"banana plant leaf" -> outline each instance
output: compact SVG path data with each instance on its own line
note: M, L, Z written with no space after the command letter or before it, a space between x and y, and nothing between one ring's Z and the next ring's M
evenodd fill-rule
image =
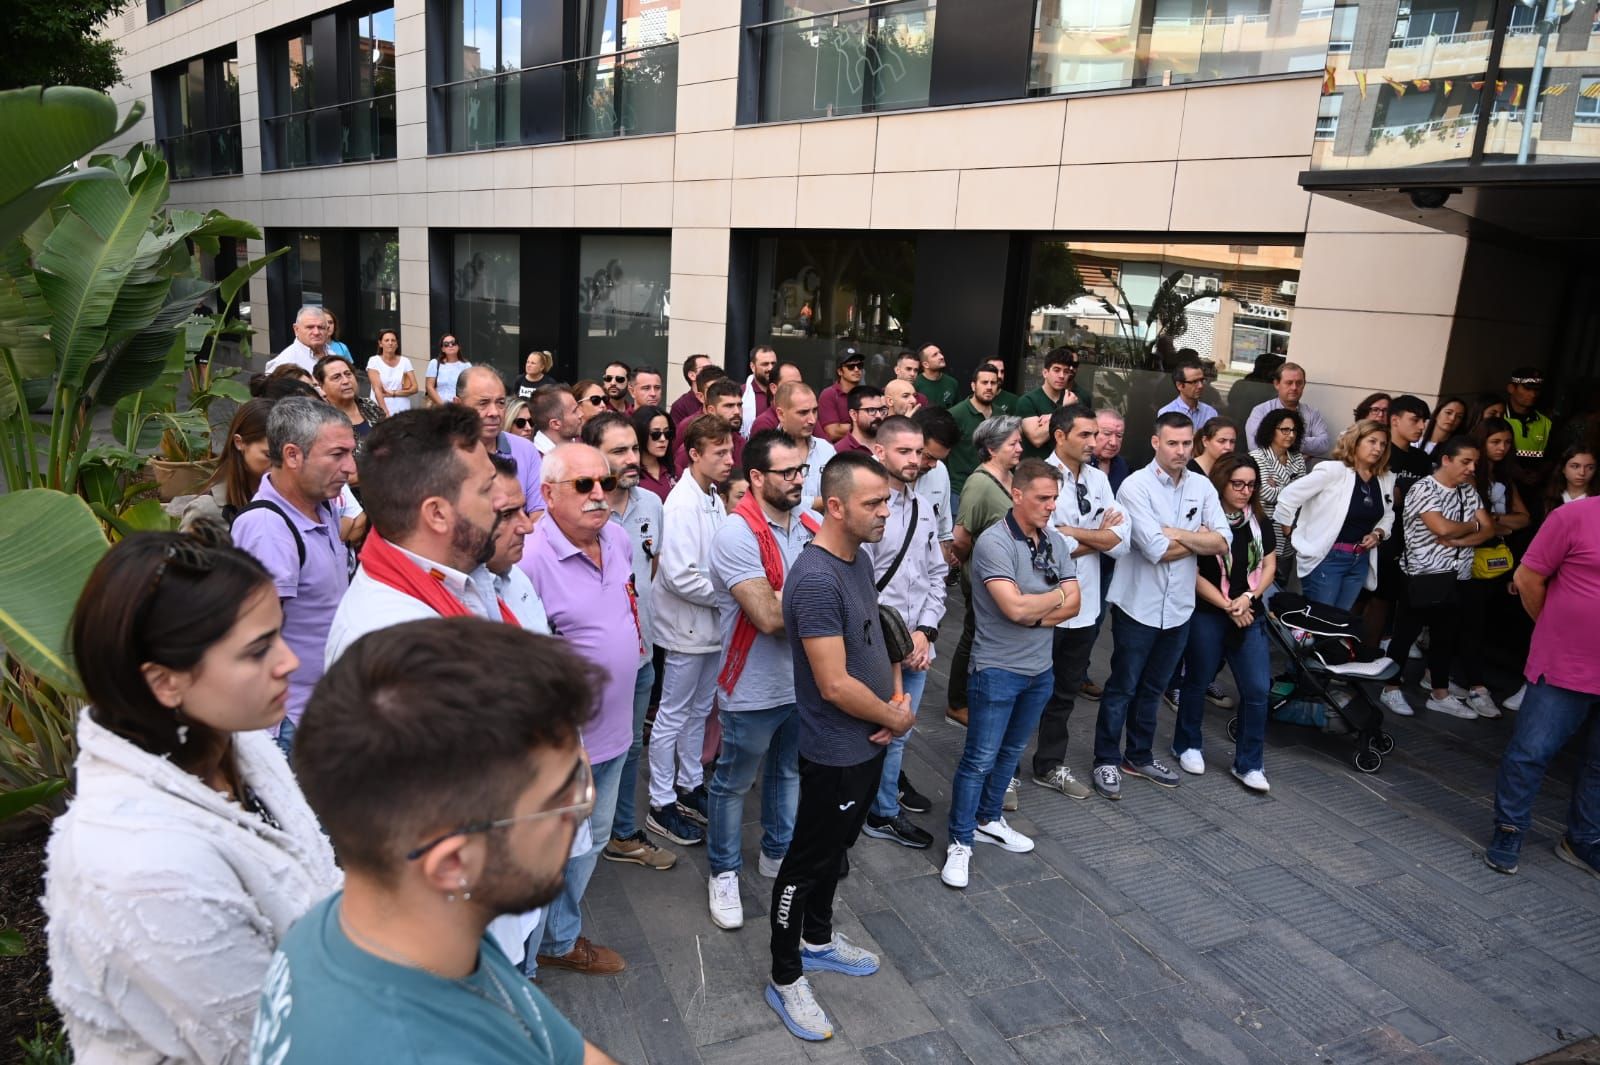
M107 95L86 88L69 87L15 89L0 93L0 244L10 244L69 185L86 181L114 183L117 175L109 169L95 166L68 171L64 169L131 126L143 115L143 103L135 103L122 123L118 122L116 103Z
M0 496L0 644L17 663L63 691L79 692L80 686L65 646L70 615L91 572L109 546L99 523L82 498L49 489L29 489Z

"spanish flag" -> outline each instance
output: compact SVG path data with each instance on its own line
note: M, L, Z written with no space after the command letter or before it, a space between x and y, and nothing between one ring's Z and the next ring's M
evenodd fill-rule
M1427 79L1416 79L1413 83L1417 91L1424 93L1431 91L1431 80Z
M1522 101L1526 86L1520 82L1515 85L1511 106L1514 108L1519 107Z
M1385 76L1383 81L1391 87L1397 97L1403 98L1407 91L1407 86L1403 83L1389 77Z

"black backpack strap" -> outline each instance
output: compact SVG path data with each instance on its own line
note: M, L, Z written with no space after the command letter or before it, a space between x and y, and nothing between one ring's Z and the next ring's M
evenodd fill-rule
M297 549L299 564L302 570L306 562L306 549L304 541L296 526L289 516L280 507L270 500L256 499L239 509L233 520L236 522L241 515L253 510L269 510L279 516L287 526L294 539Z

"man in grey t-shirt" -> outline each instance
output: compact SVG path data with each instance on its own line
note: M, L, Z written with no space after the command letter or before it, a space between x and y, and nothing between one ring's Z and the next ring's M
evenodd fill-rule
M976 629L971 655L969 723L964 750L952 782L949 848L940 879L949 887L966 888L973 843L990 843L1019 854L1033 850L1033 840L1009 827L1002 812L1006 789L1052 690L1053 626L1076 615L1079 607L1079 593L1068 543L1051 525L1059 489L1059 471L1040 459L1024 459L1015 467L1010 490L1012 509L978 536L970 561Z
M842 861L860 832L880 778L886 745L911 728L914 718L904 697L896 692L894 670L881 634L871 560L860 546L882 539L889 512L889 481L881 466L868 454L854 450L830 459L820 482L826 517L816 537L790 569L783 593L783 620L793 659L799 730L800 794L793 837L775 882L770 910L772 977L764 997L793 1035L810 1041L831 1038L831 1023L816 1001L803 972L821 970L863 976L876 972L879 959L833 932L832 906Z

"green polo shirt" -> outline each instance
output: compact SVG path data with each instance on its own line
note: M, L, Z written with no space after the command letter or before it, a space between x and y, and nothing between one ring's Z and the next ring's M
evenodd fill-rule
M989 417L1003 413L996 401L990 414L984 414L973 407L970 397L948 409L960 431L960 439L947 458L946 463L951 481L952 491L959 494L969 476L981 460L972 441L972 434L981 423Z
M917 392L925 396L931 404L949 409L953 407L961 392L960 384L947 372L936 381L930 380L920 373L915 377L914 386Z
M1051 415L1058 409L1059 403L1051 400L1041 386L1019 397L1011 412L1025 419L1042 415ZM1054 451L1052 442L1048 437L1043 445L1036 446L1030 443L1024 433L1023 444L1025 457L1047 458Z

